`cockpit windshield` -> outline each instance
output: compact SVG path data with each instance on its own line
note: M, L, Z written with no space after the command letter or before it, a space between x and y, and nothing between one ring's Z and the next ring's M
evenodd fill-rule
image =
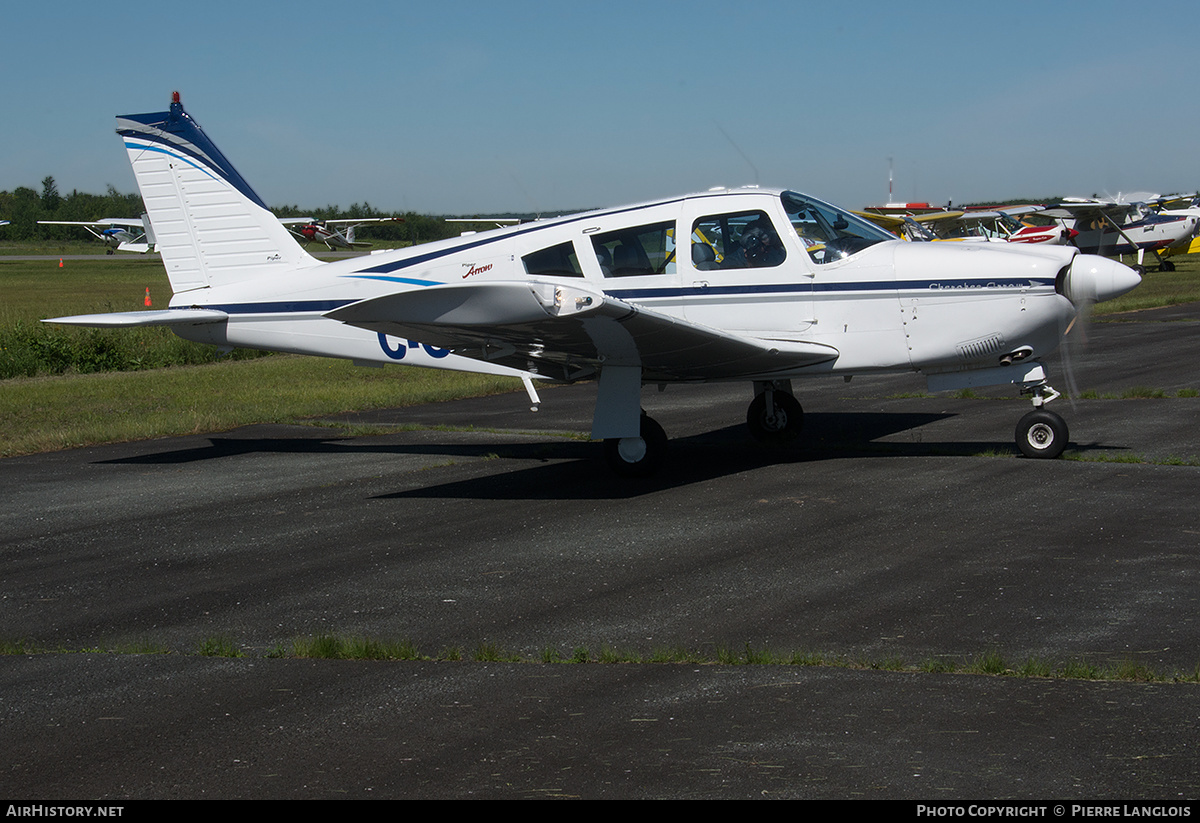
M897 239L894 235L851 213L814 198L794 192L788 191L780 195L791 224L813 260L820 264L828 263L848 257L876 243Z

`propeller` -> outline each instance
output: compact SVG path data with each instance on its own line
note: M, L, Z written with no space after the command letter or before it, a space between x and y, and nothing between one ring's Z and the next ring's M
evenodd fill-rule
M1080 396L1080 391L1075 377L1074 364L1075 357L1086 349L1089 334L1094 301L1083 301L1076 305L1076 313L1066 325L1060 346L1062 368L1066 383L1068 399L1073 412L1077 413L1076 398Z
M1070 301L1075 308L1075 313L1064 329L1060 346L1064 373L1071 405L1075 409L1075 399L1079 393L1073 370L1073 350L1081 351L1086 347L1093 309L1096 303L1115 298L1135 288L1142 280L1139 272L1114 260L1094 255L1077 254L1069 266L1060 273L1055 289Z

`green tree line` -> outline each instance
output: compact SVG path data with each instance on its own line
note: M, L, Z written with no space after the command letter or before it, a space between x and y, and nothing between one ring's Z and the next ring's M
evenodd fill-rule
M38 220L91 221L107 217L140 217L144 210L140 195L121 194L110 184L103 196L73 190L69 195L60 195L53 177L49 176L43 179L41 193L27 187L19 187L12 191L0 191L0 220L8 220L11 224L1 230L0 239L24 240L76 239L81 230L58 226L38 226Z
M41 193L29 187L19 187L11 191L0 191L0 220L9 220L11 225L0 228L0 240L66 240L87 238L82 229L76 227L39 225L38 221L50 220L57 221L92 222L106 218L139 218L145 211L140 195L119 193L111 184L103 196L73 190L67 195L60 194L53 176L43 178ZM397 214L382 212L365 202L344 209L337 205L327 205L322 208L309 209L294 205L277 206L271 210L279 217L311 217L322 220L395 217L402 218L402 222L367 225L356 228L356 238L379 244L413 245L456 236L465 228L459 224L449 224L440 216L423 215L412 212ZM490 227L486 223L477 228Z

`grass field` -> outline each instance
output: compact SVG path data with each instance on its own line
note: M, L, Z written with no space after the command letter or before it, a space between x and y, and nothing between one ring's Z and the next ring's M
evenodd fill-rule
M16 260L0 257L0 380L74 373L133 370L216 362L216 348L183 340L163 327L107 330L47 325L40 322L42 318L74 314L142 310L148 293L154 307L166 307L170 296L169 282L160 261L132 255L98 256L93 260ZM237 352L232 359L240 359L257 354Z
M0 375L14 375L0 381L0 456L168 435L219 431L254 422L290 422L352 410L392 407L520 389L516 380L414 368L363 369L338 360L249 353L219 360L214 348L182 340L165 329L97 330L47 326L39 321L50 316L143 309L147 288L156 307L166 306L171 292L160 261L128 255L86 260L17 260L0 256ZM1098 316L1200 300L1200 254L1175 258L1176 272L1150 272L1135 292L1095 307Z
M143 309L147 287L155 308L167 306L171 292L160 261L125 255L88 260L36 260L0 260L0 374L18 375L0 379L0 457L94 444L177 434L219 431L254 422L290 422L352 410L402 406L520 389L519 380L416 368L358 368L343 360L237 352L220 360L214 347L183 340L164 328L104 330L49 326L40 322L43 317Z
M151 370L9 380L0 382L0 457L95 444L181 434L214 432L258 422L301 423L305 418L355 410L394 407L515 390L521 385L517 379L415 368L358 368L343 360L279 355L260 359Z

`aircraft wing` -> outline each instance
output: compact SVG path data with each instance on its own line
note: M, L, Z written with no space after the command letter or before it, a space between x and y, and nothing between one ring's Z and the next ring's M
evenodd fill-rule
M386 218L377 218L341 219L321 220L320 222L327 225L362 225L389 222L405 222L403 217L388 217Z
M1042 214L1048 217L1059 219L1106 216L1111 219L1117 220L1127 213L1131 208L1130 204L1110 201L1069 198L1065 200L1047 207Z
M72 221L54 221L42 220L36 221L40 224L49 225L64 225L103 229L117 227L143 229L143 221L137 218L127 219L106 218L99 220L90 222Z
M874 223L884 229L895 232L895 230L902 227L906 222L911 221L921 224L928 223L935 223L962 218L965 212L960 211L939 211L911 214L888 214L875 212L855 211L853 213Z
M857 211L853 211L854 214L869 221L886 230L895 233L902 229L906 222L906 217L912 218L912 215L890 214L886 214L873 212Z
M549 379L574 380L589 376L603 366L640 366L644 383L659 380L713 380L731 378L766 377L837 358L837 348L798 340L768 340L730 334L622 301L590 287L533 281L496 281L428 287L365 300L330 311L326 316L354 326L447 349L459 355L531 371Z

